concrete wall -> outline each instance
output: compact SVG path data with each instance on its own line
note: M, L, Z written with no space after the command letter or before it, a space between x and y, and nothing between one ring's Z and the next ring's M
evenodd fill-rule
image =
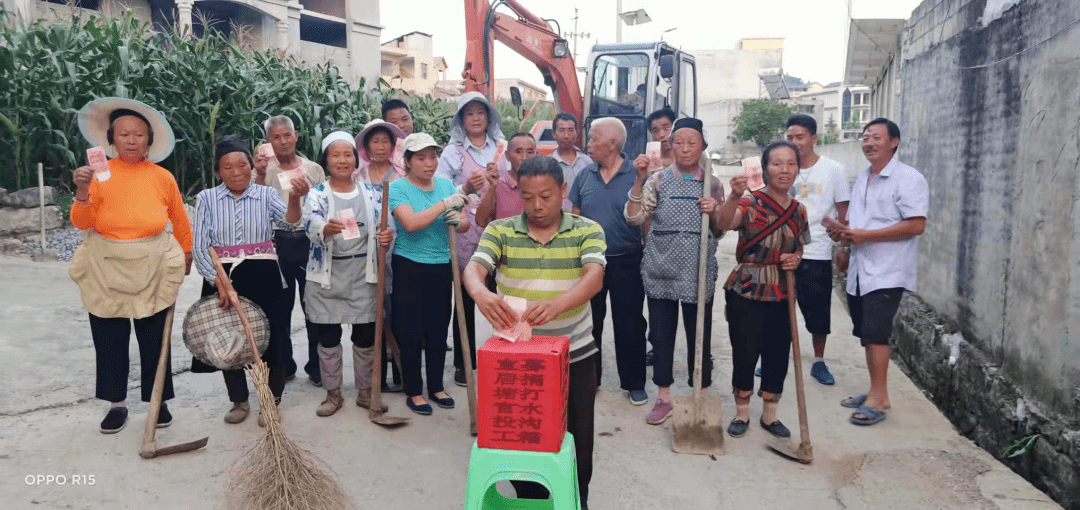
M720 153L722 161L727 163L757 154L761 152L752 141L737 142L733 141L733 132L735 128L733 120L741 111L742 104L746 99L727 99L698 104L698 118L702 120L709 153Z
M697 68L698 86L698 105L725 99L744 99L761 97L760 79L757 72L762 69L782 67L782 50L750 51L733 49L731 50L692 50L688 52L694 55Z
M98 10L85 9L69 5L46 2L42 0L32 0L34 4L34 10L27 10L38 19L49 21L70 22L75 15L85 18L94 15L105 17L118 16L122 11L131 10L139 20L147 23L151 23L151 10L148 0L103 0L100 4Z
M1080 507L1080 349L1080 207L1076 207L1080 164L1080 25L1067 26L1080 18L1080 3L1073 0L927 0L914 11L904 31L901 54L899 121L903 137L899 157L923 172L929 182L931 211L920 246L919 295L946 322L986 356L995 376L1016 387L1033 411L1058 427L1020 428L1018 435L1040 433L1068 468L1058 477L1030 473L1033 482L1069 507ZM1006 412L1015 401L996 404Z
M849 183L853 183L859 172L867 168L869 164L862 151L860 141L848 141L846 142L816 146L815 151L820 155L835 160L843 165L847 171ZM819 124L819 139L822 133L821 127Z

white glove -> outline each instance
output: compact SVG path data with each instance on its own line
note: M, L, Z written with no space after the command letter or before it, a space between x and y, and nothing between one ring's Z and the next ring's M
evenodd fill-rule
M459 226L460 222L461 212L456 209L450 209L444 213L443 218L445 223L450 226L455 227ZM462 196L461 194L456 196Z
M469 198L464 194L460 193L456 193L443 199L442 202L447 211L451 210L460 209L467 205Z

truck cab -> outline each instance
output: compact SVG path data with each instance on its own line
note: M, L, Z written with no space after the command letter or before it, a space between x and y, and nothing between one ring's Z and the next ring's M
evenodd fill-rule
M637 43L599 44L593 46L587 70L584 103L584 130L587 138L592 121L604 117L617 117L626 126L627 138L623 153L631 160L643 153L650 138L645 122L649 114L666 106L675 111L677 117L697 117L696 70L694 57L663 42L642 42Z

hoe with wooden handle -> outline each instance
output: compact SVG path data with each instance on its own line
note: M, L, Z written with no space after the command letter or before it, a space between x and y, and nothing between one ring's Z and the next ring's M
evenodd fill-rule
M206 446L208 442L208 436L195 441L166 447L158 448L155 437L162 400L166 369L170 353L170 344L175 306L175 303L168 308L162 338L161 351L155 377L142 445L140 449L140 455L144 460L166 455L196 450Z

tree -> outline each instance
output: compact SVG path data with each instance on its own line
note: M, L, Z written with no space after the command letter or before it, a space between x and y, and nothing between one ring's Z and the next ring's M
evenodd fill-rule
M734 135L741 141L752 140L759 146L763 147L777 138L782 132L789 116L795 112L795 107L782 104L778 101L769 99L752 99L742 103L742 112L734 119L735 127Z
M839 140L838 124L836 122L834 117L830 114L828 121L825 125L825 133L821 136L819 136L819 143L823 145L837 143Z

